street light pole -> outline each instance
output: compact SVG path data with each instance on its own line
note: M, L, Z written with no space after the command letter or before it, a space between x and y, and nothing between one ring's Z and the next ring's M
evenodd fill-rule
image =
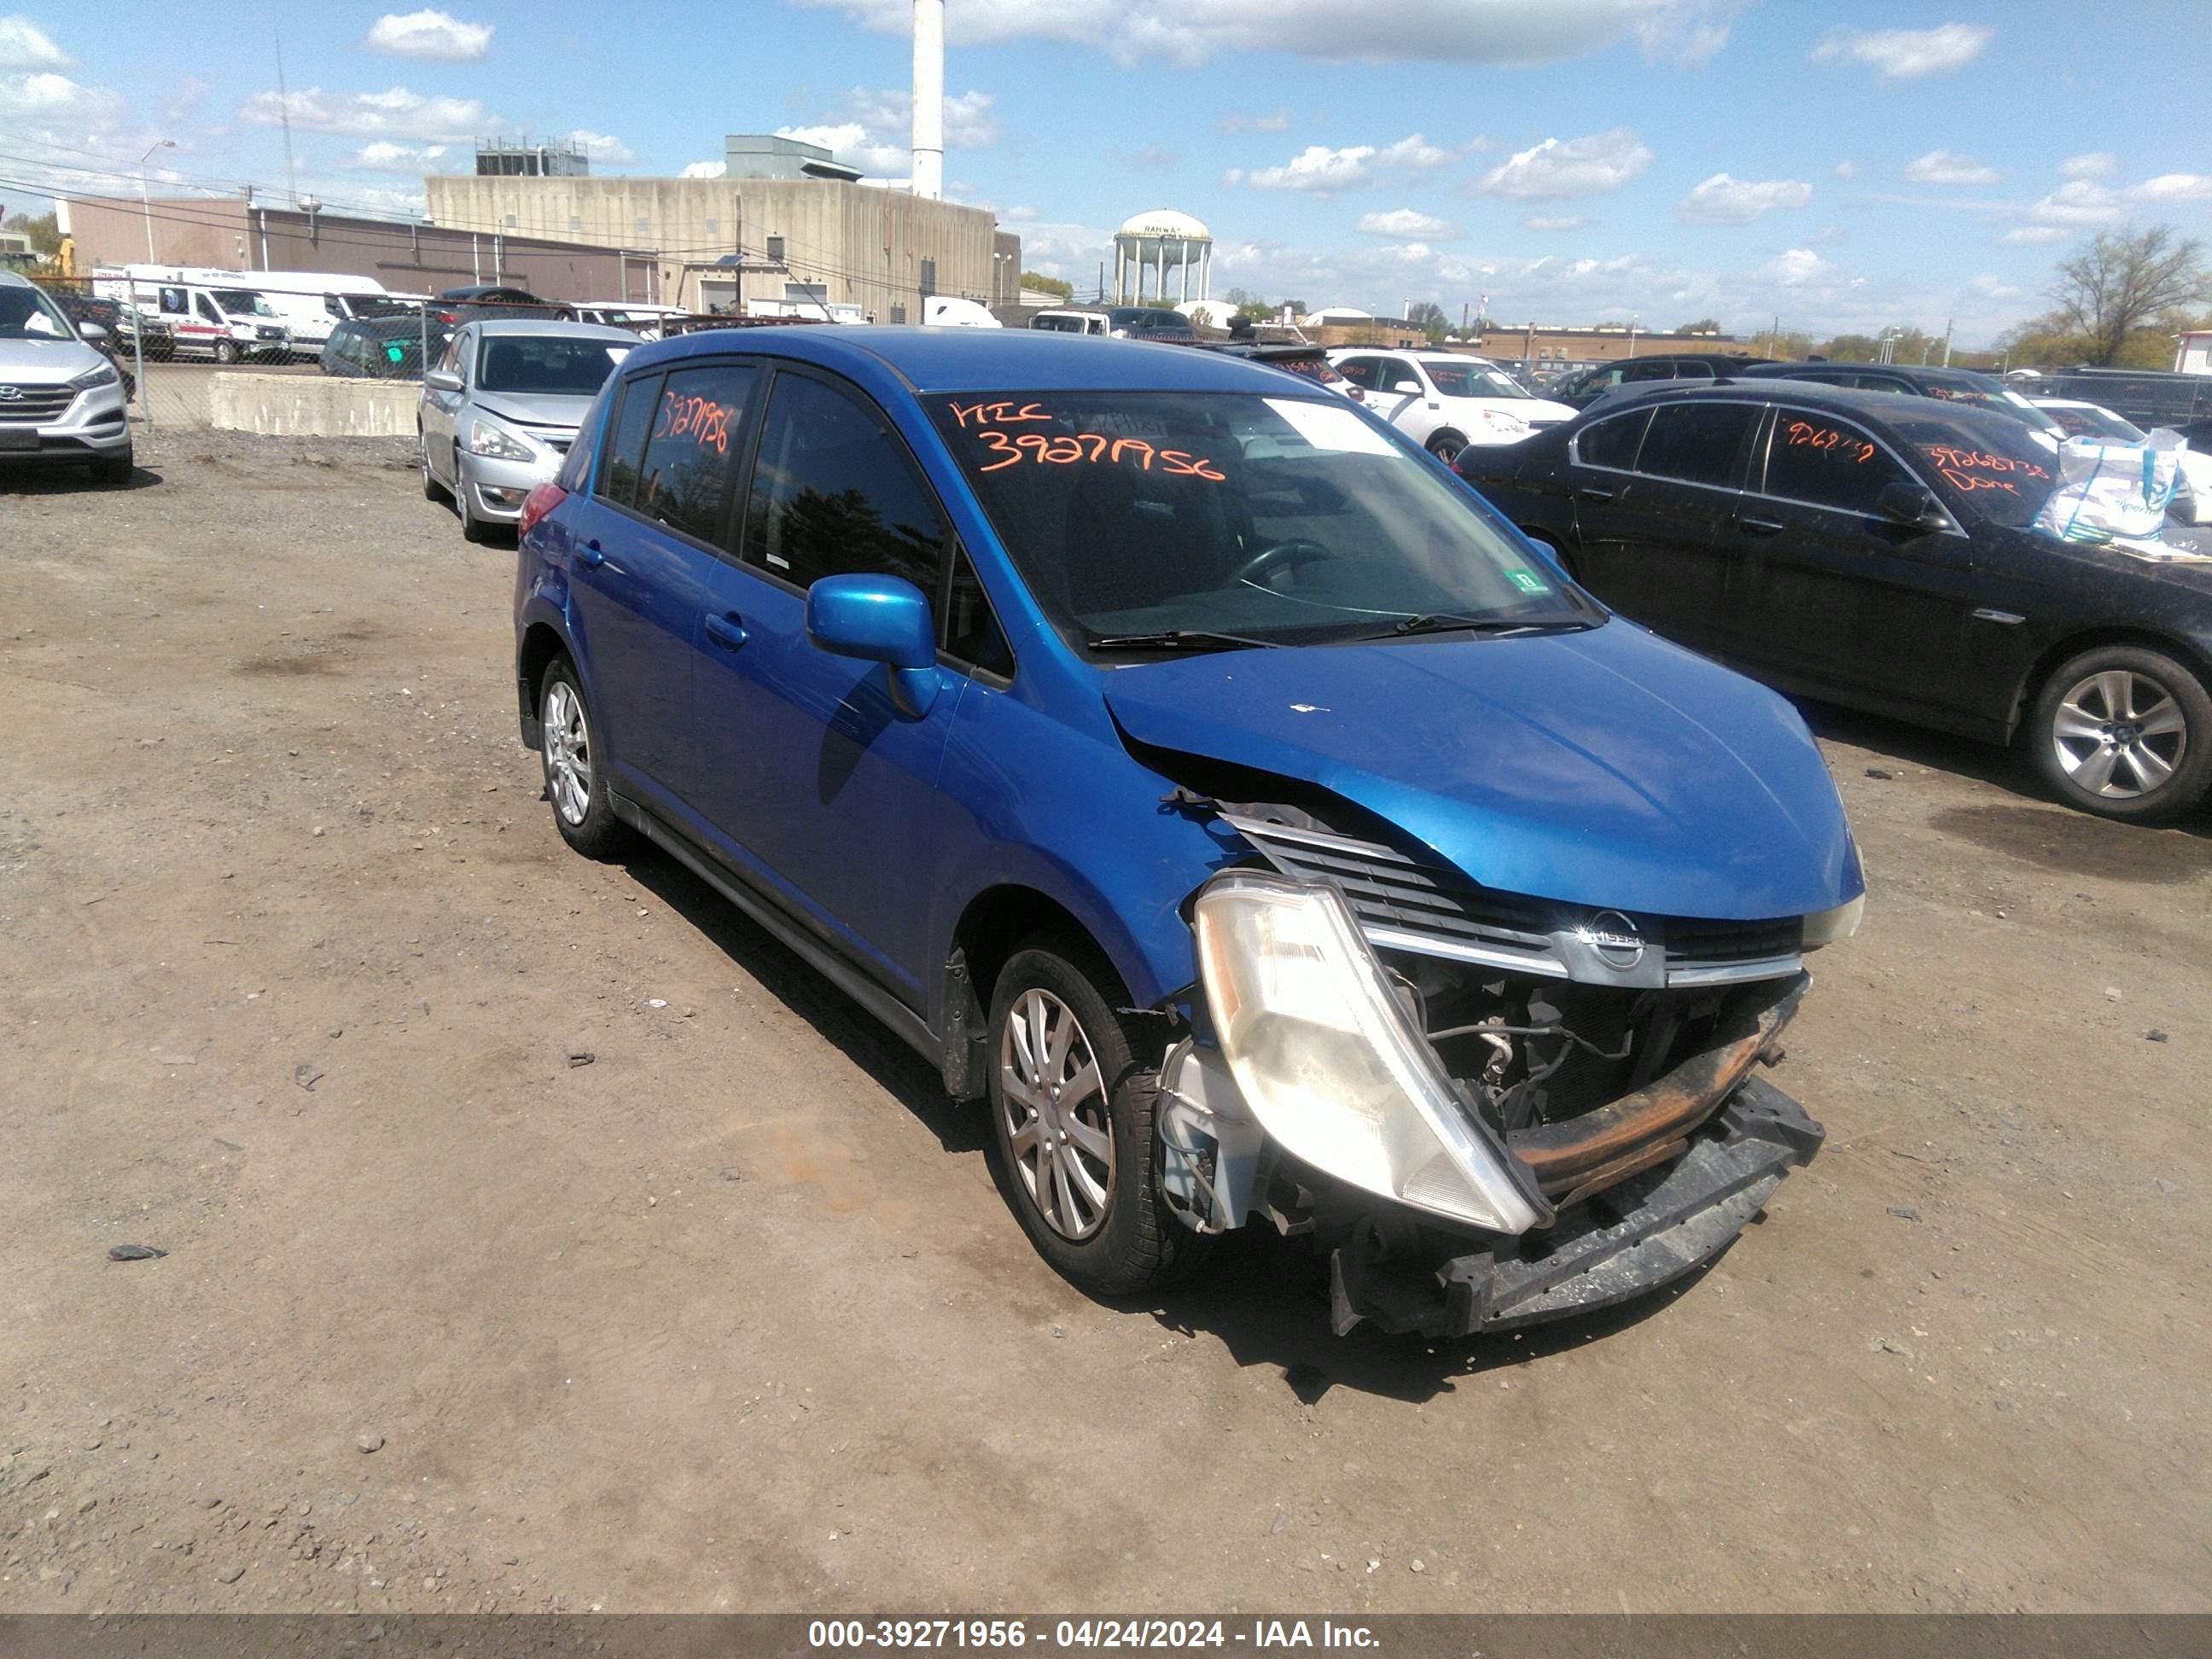
M164 138L149 146L140 160L142 197L142 206L147 244L147 257L149 264L157 263L150 208L147 163L155 150L166 147L176 148L174 139Z

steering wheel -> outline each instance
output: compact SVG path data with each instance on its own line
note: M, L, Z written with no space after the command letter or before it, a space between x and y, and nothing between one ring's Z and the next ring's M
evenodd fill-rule
M1277 571L1336 557L1334 550L1308 538L1292 538L1270 545L1249 558L1232 573L1234 581L1266 588L1273 585L1264 579Z

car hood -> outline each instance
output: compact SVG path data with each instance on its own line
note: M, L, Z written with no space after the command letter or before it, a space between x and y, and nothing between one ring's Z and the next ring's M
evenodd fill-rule
M1108 671L1103 696L1125 734L1140 744L1267 770L1324 787L1394 823L1480 883L1498 890L1567 903L1714 920L1761 920L1831 909L1863 890L1859 862L1837 793L1804 722L1779 696L1619 619L1575 635L1411 641L1373 645L1241 650Z
M573 428L577 428L593 399L592 394L581 396L480 391L472 400L477 408L494 416L528 425Z
M0 382L19 386L58 385L94 368L104 361L101 355L79 339L0 339Z

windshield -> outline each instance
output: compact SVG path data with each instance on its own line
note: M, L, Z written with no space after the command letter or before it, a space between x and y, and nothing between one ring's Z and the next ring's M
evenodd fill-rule
M1924 394L1936 400L1989 410L2038 430L2053 430L2056 425L2049 411L2039 408L2020 394L1995 383L1981 386L1967 381L1927 384Z
M592 396L598 392L611 371L631 349L624 344L595 338L553 336L489 337L483 343L476 380L479 390L546 395Z
M44 292L34 286L16 287L11 284L0 288L0 340L46 339L75 341L78 337L68 320Z
M1426 358L1422 362L1438 392L1446 397L1526 399L1532 395L1510 377L1487 364L1477 362L1449 362Z
M2031 524L2055 483L2055 458L2029 436L2024 426L1995 417L1948 417L1940 411L1929 414L1883 412L1926 468L1933 471L1956 499L1954 504L1965 515L2018 528ZM1922 400L1899 399L1900 405L1926 407Z
M2112 438L2128 444L2142 444L2148 441L2146 433L2111 411L2098 407L2084 405L2068 407L2039 406L2039 412L2056 422L2069 437Z
M1002 392L927 399L935 421L1036 600L1071 641L1200 630L1270 645L1384 636L1412 618L1435 629L1446 618L1486 626L1586 626L1601 619L1514 538L1488 521L1470 494L1340 401L1241 394Z
M212 290L212 296L221 310L228 315L248 315L274 318L276 313L260 293L246 290Z

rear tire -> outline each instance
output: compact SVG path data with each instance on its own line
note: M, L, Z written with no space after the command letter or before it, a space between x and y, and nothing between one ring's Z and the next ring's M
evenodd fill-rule
M1467 446L1465 440L1455 433L1447 431L1433 434L1425 445L1428 452L1448 467L1452 466Z
M2062 802L2082 811L2122 822L2148 823L2169 820L2191 812L2212 790L2212 696L2193 670L2154 648L2112 645L2085 652L2064 663L2048 678L2036 699L2026 732L2032 758L2048 787Z
M433 502L446 503L452 499L449 493L435 478L428 462L427 440L420 442L419 460L423 495L425 499Z
M631 832L614 811L598 729L572 662L561 657L546 668L538 692L541 757L547 797L559 833L571 848L585 856L603 860L614 857L629 844Z
M1091 1296L1118 1297L1144 1291L1180 1279L1200 1264L1212 1240L1189 1231L1169 1213L1158 1194L1156 1128L1157 1061L1139 1060L1139 1045L1163 1038L1162 1030L1142 1031L1115 1011L1127 997L1110 968L1087 943L1042 933L1025 941L1006 962L994 988L988 1031L988 1109L1012 1206L1040 1255L1066 1279Z

